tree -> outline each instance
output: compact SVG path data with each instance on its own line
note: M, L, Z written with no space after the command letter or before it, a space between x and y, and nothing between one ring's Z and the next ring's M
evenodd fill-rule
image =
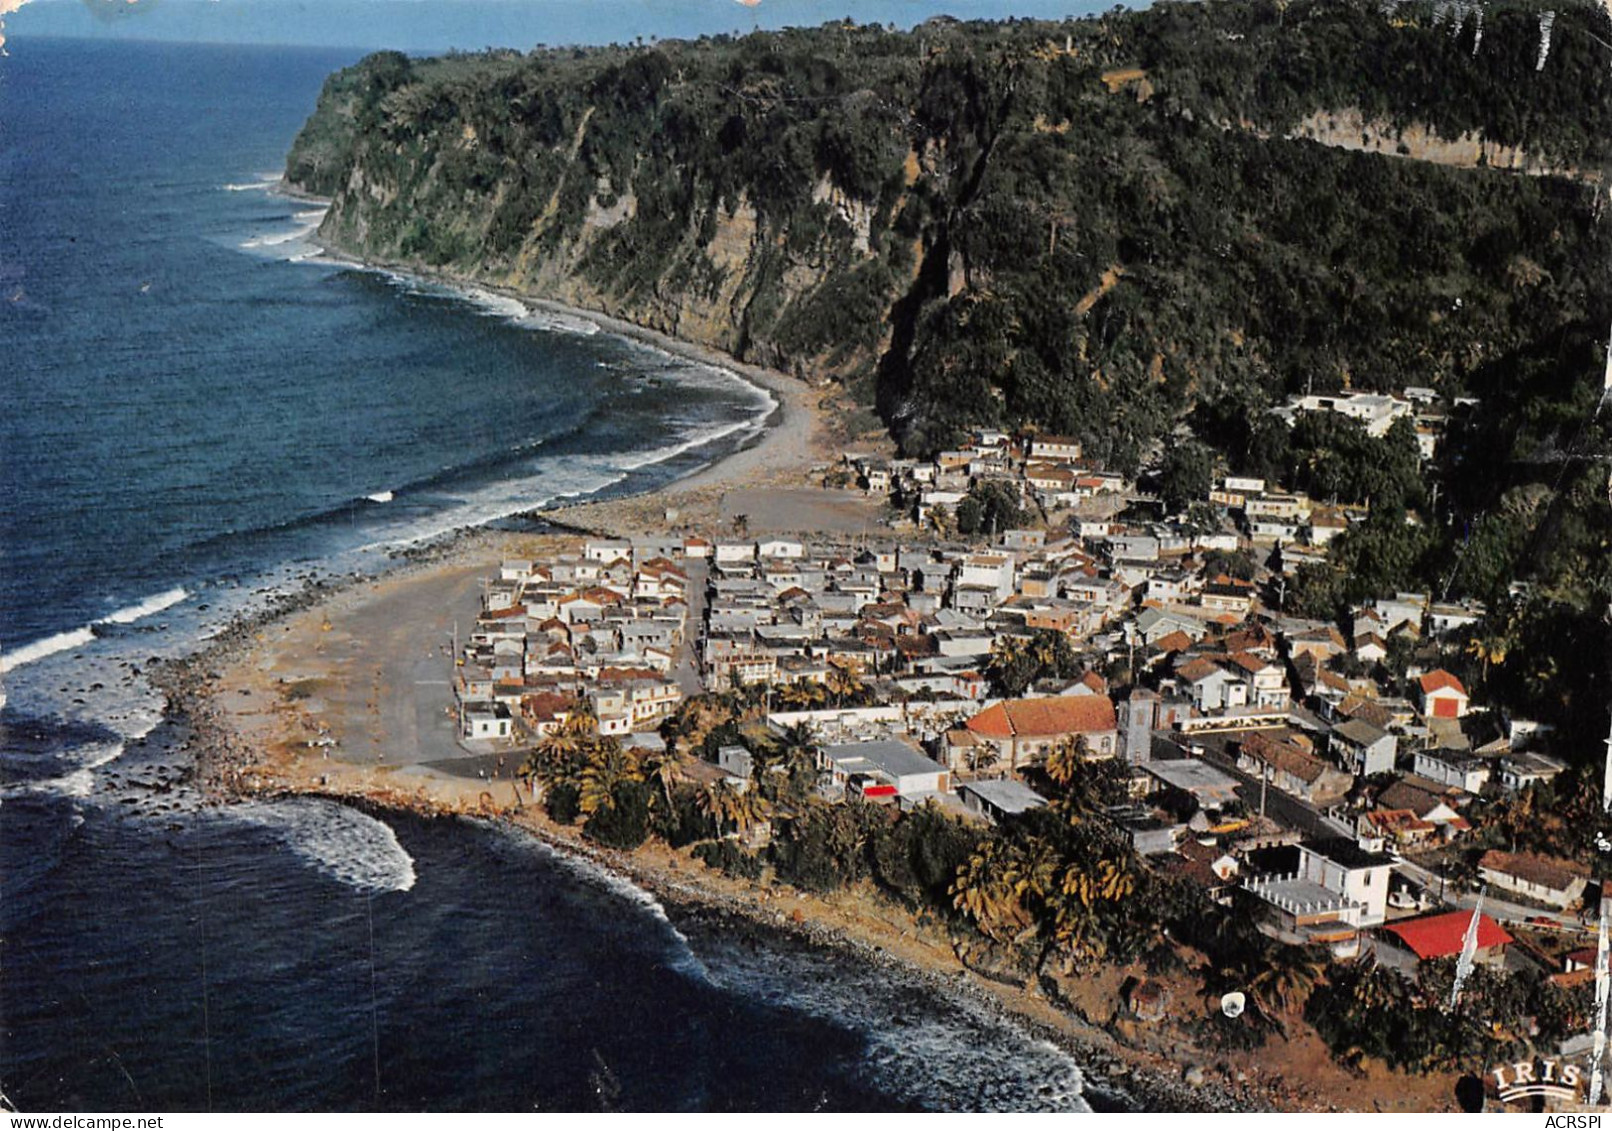
M646 782L622 778L611 787L608 803L599 804L585 822L583 831L585 836L607 847L629 851L638 847L647 839L650 829L650 804L655 792Z
M1019 898L1022 858L1014 848L1000 839L993 838L982 842L959 868L951 889L953 905L973 922L983 934L999 941L1011 940L1031 925L1031 917Z
M1185 512L1193 502L1206 499L1213 485L1216 460L1215 451L1195 439L1171 447L1165 457L1159 478L1159 492L1169 514Z
M613 737L598 741L589 751L578 779L580 812L589 816L614 805L617 794L616 787L621 784L642 782L644 776L638 758L626 750Z
M739 792L727 779L708 782L696 795L697 810L712 824L717 837L723 836L734 819Z
M1019 487L1015 482L993 479L975 483L956 509L958 532L966 536L998 534L1021 525L1025 519Z
M1279 946L1269 955L1263 966L1252 978L1251 987L1259 997L1264 1013L1273 1014L1275 1006L1286 1012L1292 1012L1302 1007L1322 976L1326 963L1324 956L1313 947L1295 946Z
M1072 678L1081 672L1080 660L1066 634L1052 629L1038 629L1029 637L1000 634L993 643L985 671L994 693L1005 698L1018 698L1037 680L1045 678Z

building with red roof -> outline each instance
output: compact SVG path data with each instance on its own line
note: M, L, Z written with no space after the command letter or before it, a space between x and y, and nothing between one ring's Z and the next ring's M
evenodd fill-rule
M1419 962L1459 956L1473 915L1466 909L1394 922L1383 929L1386 934L1393 936L1399 946L1413 954ZM1504 948L1515 940L1499 923L1485 914L1479 914L1475 961L1496 964L1503 960Z
M993 705L967 721L967 730L995 747L999 758L1012 769L1042 759L1058 743L1078 736L1083 737L1092 757L1110 757L1117 751L1118 722L1114 704L1106 694L1082 694L1047 698L1006 700Z
M1461 718L1467 713L1469 702L1468 693L1457 677L1443 669L1437 669L1420 676L1419 683L1420 708L1423 715L1430 718Z

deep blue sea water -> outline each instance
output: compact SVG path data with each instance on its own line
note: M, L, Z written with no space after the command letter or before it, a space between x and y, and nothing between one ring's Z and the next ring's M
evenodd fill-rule
M269 187L325 76L355 52L33 40L0 61L0 679L0 1090L22 1109L1084 1109L1081 1074L1069 1057L972 1005L885 970L767 933L672 921L643 891L495 827L378 816L312 799L205 809L183 781L189 767L139 670L151 655L183 655L226 620L310 576L385 569L388 553L460 526L507 518L555 498L654 487L754 435L772 402L731 375L602 334L590 322L537 317L511 303L320 262L308 239L318 208L275 195Z

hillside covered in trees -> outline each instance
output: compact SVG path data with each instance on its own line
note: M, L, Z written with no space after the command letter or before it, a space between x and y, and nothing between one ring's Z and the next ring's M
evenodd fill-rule
M1301 388L1481 387L1545 354L1597 349L1612 313L1612 225L1600 221L1596 187L1612 160L1612 77L1604 15L1592 6L1560 9L1542 68L1539 9L1508 4L1456 13L1446 4L1235 0L1160 6L1061 24L930 22L907 34L855 25L598 49L545 49L421 60L380 53L332 77L288 160L288 180L335 202L320 234L338 248L367 258L444 270L595 308L764 363L845 380L878 410L908 450L934 450L979 423L1027 424L1082 437L1090 453L1128 469L1196 403L1248 412ZM1288 134L1358 145L1357 128L1409 153L1430 138L1467 140L1476 159L1566 172L1552 177L1359 153Z

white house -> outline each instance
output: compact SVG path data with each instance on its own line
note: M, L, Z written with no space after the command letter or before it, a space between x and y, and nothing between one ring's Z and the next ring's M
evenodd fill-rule
M465 705L461 712L461 735L467 739L489 739L508 738L511 734L512 720L508 707L502 703Z
M1461 682L1452 674L1441 668L1420 676L1418 686L1421 713L1427 718L1461 718L1467 714L1470 697Z
M1242 885L1274 909L1280 930L1292 941L1340 941L1338 927L1355 929L1379 925L1385 921L1392 860L1387 854L1367 851L1346 836L1305 841L1296 847L1296 862L1281 866L1285 869L1247 878Z
M1331 747L1339 763L1358 777L1362 777L1393 772L1397 754L1397 736L1361 719L1351 719L1332 730Z
M1445 786L1453 787L1472 794L1480 793L1492 774L1493 764L1490 760L1464 751L1445 749L1435 749L1415 752L1413 768L1416 774Z
M906 743L892 740L827 745L819 748L819 768L829 773L834 783L865 797L904 796L929 792L949 792L951 772Z

